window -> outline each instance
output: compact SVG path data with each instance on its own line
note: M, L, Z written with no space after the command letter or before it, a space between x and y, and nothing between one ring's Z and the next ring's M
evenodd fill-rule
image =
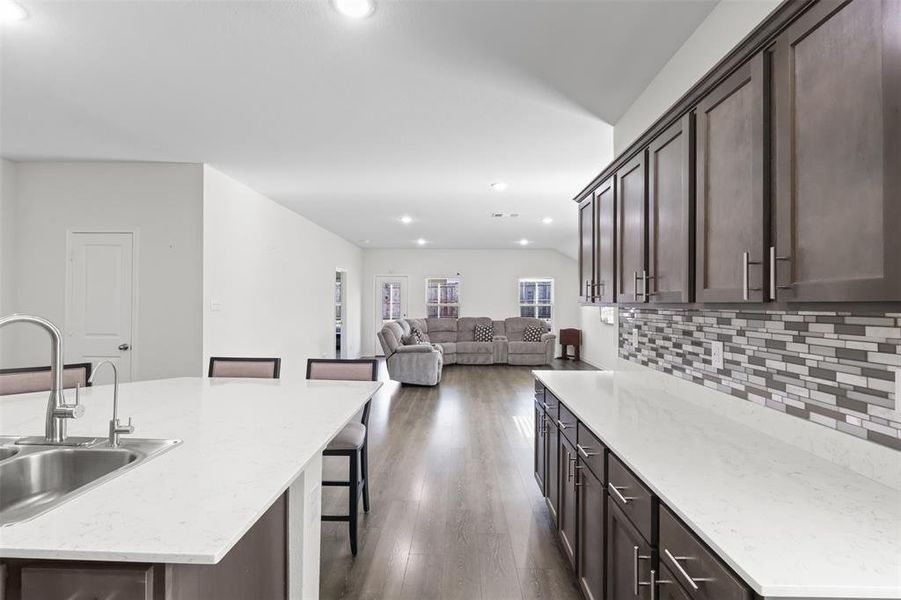
M552 322L553 296L553 290L554 284L553 279L534 279L519 279L519 294L520 316L538 318L544 320L550 326Z
M393 320L397 320L401 318L401 306L402 294L401 283L397 281L386 281L382 283L381 297L382 317L383 323Z
M460 291L460 278L426 278L426 295L427 317L442 317L459 318Z

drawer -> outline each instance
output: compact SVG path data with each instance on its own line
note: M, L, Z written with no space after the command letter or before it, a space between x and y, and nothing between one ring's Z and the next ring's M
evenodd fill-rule
M665 564L661 562L659 566L659 576L657 577L658 591L656 596L657 600L691 600L691 596L683 589L677 580L675 575L669 570Z
M534 383L534 387L536 395L540 393L543 394L545 388L542 382L535 378Z
M64 600L72 598L115 598L119 600L153 600L153 567L98 567L94 566L76 567L51 567L24 567L21 571L21 600Z
M575 417L564 404L560 403L559 408L558 425L562 434L575 446L577 439L577 420Z
M555 425L558 417L559 401L549 390L545 390L543 402L546 411Z
M650 490L612 454L608 454L608 491L611 499L622 511L639 531L645 539L653 545L656 543L655 500Z
M660 563L670 571L673 577L688 594L690 598L698 600L749 600L753 597L750 589L696 536L674 515L665 506L661 506L659 512L660 528L659 533Z
M580 421L577 426L577 451L582 462L587 465L604 486L606 486L606 481L605 460L606 448L594 434L583 424Z

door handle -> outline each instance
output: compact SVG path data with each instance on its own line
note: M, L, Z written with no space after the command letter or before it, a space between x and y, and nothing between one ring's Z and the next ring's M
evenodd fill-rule
M742 252L742 298L745 302L750 300L750 291L760 291L761 287L749 288L749 276L750 265L761 265L762 261L754 261L750 260L750 254L747 252Z
M123 343L118 346L118 350L122 351L126 351L130 350L130 345L127 343Z

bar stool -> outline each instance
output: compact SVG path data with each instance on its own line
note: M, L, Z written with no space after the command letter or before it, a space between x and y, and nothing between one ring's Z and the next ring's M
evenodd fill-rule
M277 358L220 357L210 357L208 375L210 377L256 378L279 379L281 359Z

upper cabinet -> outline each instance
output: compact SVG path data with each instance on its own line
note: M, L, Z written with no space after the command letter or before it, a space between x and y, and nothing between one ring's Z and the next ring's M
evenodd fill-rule
M597 277L596 288L597 300L604 303L611 303L616 301L615 266L616 262L616 230L615 226L616 210L616 191L613 177L610 177L595 190L594 199L596 218L595 260Z
M773 53L774 167L774 243L768 257L771 281L769 298L788 301L901 301L901 176L901 3L897 0L855 0L851 2L821 1L787 28L778 38Z
M689 114L658 136L650 145L648 152L648 271L646 281L647 299L651 302L690 302L693 298L693 274L690 249L693 238L693 170L694 164L693 115Z
M594 302L595 275L594 258L595 233L594 198L593 194L589 194L586 198L581 201L578 208L580 245L579 252L579 260L580 302Z
M616 258L616 297L619 302L643 302L647 300L647 185L646 152L641 152L616 172L616 201L615 222Z
M696 277L696 299L700 302L729 302L760 301L764 299L763 287L765 192L765 66L763 57L758 55L715 88L697 106L696 207L697 212Z

